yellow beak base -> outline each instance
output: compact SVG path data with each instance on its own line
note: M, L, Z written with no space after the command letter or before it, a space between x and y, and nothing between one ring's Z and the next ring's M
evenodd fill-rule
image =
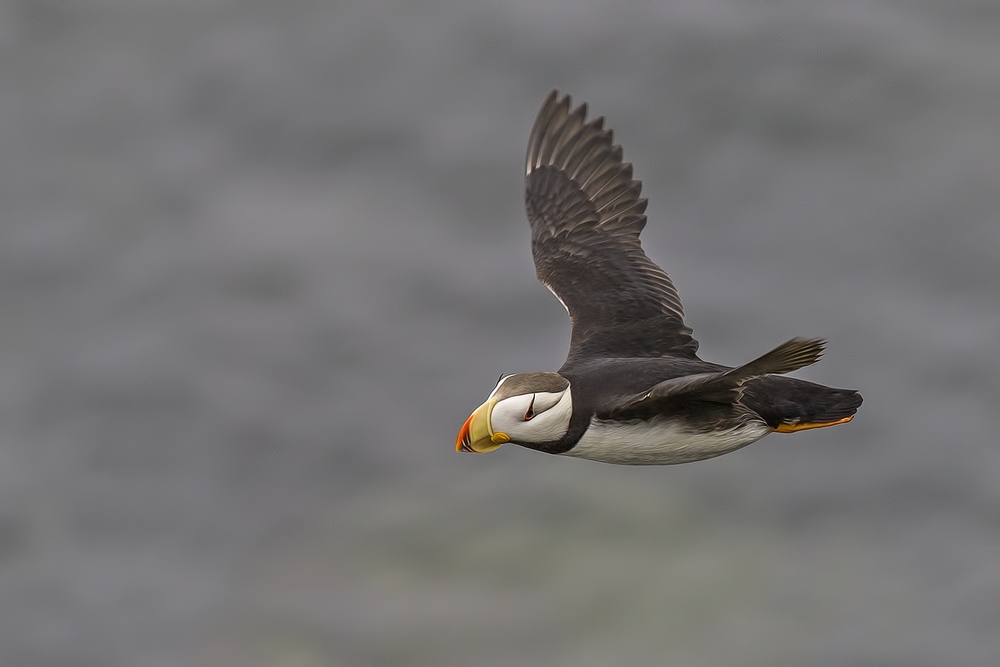
M492 410L496 402L494 399L490 399L477 408L465 422L458 435L456 442L456 451L462 452L485 453L495 450L510 439L507 435L501 432L493 432L490 424Z

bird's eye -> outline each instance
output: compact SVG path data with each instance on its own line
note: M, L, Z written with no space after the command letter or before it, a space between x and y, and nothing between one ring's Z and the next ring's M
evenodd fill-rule
M533 411L534 401L534 395L532 395L531 401L523 417L523 421L529 421L535 416L535 412Z

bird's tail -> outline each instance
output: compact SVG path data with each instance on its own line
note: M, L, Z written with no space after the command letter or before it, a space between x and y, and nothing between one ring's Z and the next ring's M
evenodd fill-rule
M770 427L780 432L788 432L833 425L850 421L863 401L858 391L833 388L799 379L769 375L750 380L745 383L741 402L759 414Z

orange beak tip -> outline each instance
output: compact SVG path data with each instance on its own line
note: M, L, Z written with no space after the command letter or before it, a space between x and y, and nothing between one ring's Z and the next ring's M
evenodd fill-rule
M475 452L471 447L471 438L470 431L471 425L474 415L471 415L465 422L460 430L456 440L456 451L459 452Z

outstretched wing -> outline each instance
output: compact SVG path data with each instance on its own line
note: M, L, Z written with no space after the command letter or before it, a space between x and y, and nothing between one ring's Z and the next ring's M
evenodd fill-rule
M538 277L561 301L571 316L573 330L569 358L608 357L660 357L668 354L695 358L698 345L683 322L683 310L677 291L667 274L644 254L638 237L646 222L646 199L640 198L642 182L632 179L632 164L622 162L622 148L612 144L612 131L603 129L603 116L586 123L586 104L570 112L570 96L560 97L553 90L541 108L530 137L526 165L526 206L532 232L532 251Z

